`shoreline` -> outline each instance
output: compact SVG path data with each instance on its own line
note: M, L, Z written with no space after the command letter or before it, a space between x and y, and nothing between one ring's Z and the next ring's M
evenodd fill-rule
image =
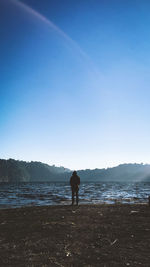
M91 202L90 204L90 201L84 202L85 201L80 201L78 206L103 206L124 205L149 205L149 201L148 198L144 198L148 201L143 202L125 201L121 201L117 199L109 203L107 201ZM63 201L62 203L42 205L28 204L30 205L15 206L11 205L13 206L3 204L1 205L0 203L0 211L7 210L28 208L47 207L64 207L71 206L71 201L70 199L67 201ZM75 203L74 206L76 206Z
M150 262L150 208L147 203L135 204L122 204L88 204L76 206L63 205L22 207L21 208L1 209L0 212L0 266L62 266L60 267L96 266L110 267L117 266L139 266L148 267Z

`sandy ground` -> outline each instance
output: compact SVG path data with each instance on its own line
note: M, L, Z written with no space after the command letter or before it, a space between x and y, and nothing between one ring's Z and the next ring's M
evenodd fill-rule
M0 266L53 266L51 267L59 266L63 267L70 266L77 266L81 267L86 266L101 266L105 267L122 266L139 266L150 267L150 206L141 204L129 205L117 205L82 205L78 207L64 206L31 207L27 208L0 210Z

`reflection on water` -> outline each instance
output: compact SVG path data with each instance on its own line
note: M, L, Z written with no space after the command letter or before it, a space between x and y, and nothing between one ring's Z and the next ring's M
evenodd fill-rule
M71 204L71 193L69 184L65 183L21 183L19 184L1 184L0 189L0 208L5 208L27 206L35 205L37 206L44 205ZM85 183L81 184L79 193L80 199L80 203L88 203L86 204L95 203L114 203L118 202L125 203L142 203L147 202L147 199L150 194L150 183L116 183L108 182L106 183L103 182L99 183Z

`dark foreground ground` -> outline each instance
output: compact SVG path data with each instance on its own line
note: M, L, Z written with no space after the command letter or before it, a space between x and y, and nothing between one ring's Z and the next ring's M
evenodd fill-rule
M52 267L59 266L63 267L70 266L78 267L89 266L102 266L106 267L121 266L142 266L146 267L150 266L150 208L146 205L84 205L79 207L61 206L37 207L4 210L0 210L0 266L52 266Z

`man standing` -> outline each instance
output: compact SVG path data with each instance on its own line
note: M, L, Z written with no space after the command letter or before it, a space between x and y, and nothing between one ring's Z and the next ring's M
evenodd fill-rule
M78 205L78 194L80 182L80 177L78 176L76 171L74 171L70 179L70 183L72 192L72 206L74 203L74 196L76 193L76 205Z

